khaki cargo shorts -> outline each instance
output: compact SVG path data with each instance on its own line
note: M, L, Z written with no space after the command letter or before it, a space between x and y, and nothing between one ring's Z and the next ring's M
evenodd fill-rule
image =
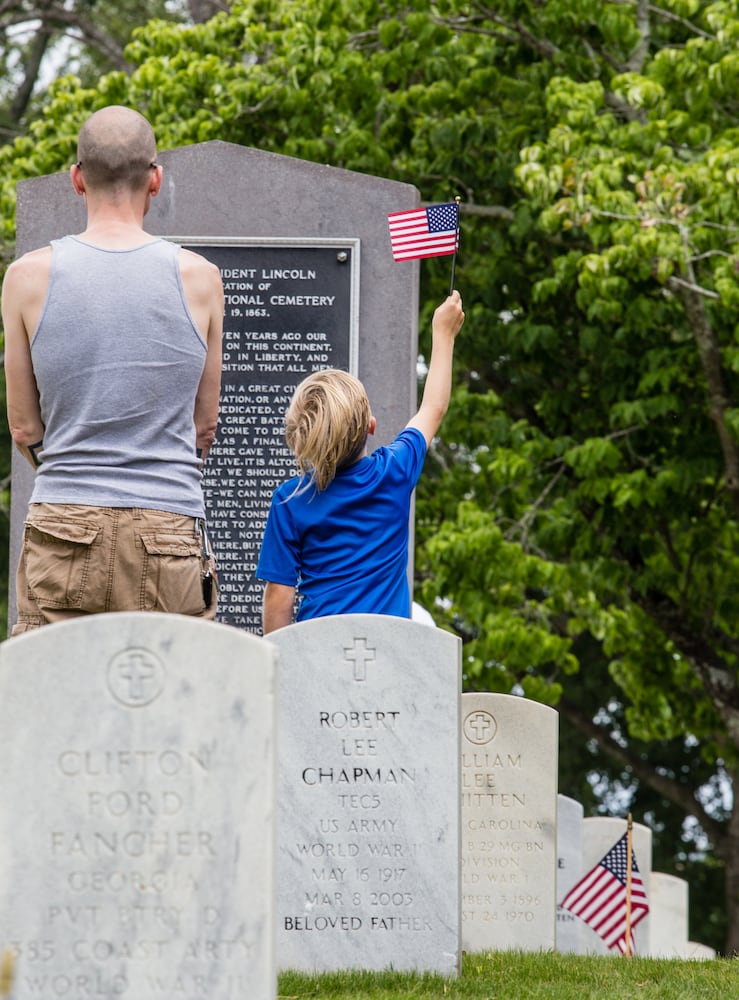
M181 614L213 620L217 607L217 585L213 586L211 605L206 607L202 580L204 571L209 568L215 581L215 561L204 559L198 519L157 510L130 508L109 508L80 505L31 503L24 527L23 546L17 573L18 620L10 635L14 636L47 624L86 614L116 611L150 611Z

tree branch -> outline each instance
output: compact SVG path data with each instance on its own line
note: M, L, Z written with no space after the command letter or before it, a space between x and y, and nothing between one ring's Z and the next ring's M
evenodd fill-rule
M195 24L201 24L211 19L214 15L220 11L227 11L230 5L223 0L188 0L188 7L191 18Z
M685 611L664 595L652 593L647 594L632 594L631 598L659 627L674 645L700 682L726 727L728 736L734 747L739 746L739 687L737 679L716 650L722 650L733 658L739 657L739 642L716 628L705 624L699 630L686 618Z
M686 813L697 817L706 833L711 839L717 850L725 842L727 835L724 827L710 816L691 791L674 780L658 773L653 765L644 757L616 743L601 726L597 726L584 712L563 696L558 703L557 707L573 726L589 740L593 740L599 748L620 766L628 769L641 781L662 797L672 802Z
M519 20L511 21L507 20L493 10L481 4L476 4L477 9L481 12L477 15L455 17L451 18L435 17L436 22L466 33L478 34L498 38L511 42L517 39L529 48L546 58L552 60L562 51L547 39L539 39ZM480 27L481 21L488 21L504 30L503 32L490 28Z
M689 20L678 15L671 11L653 4L646 4L647 8L649 12L665 20L671 21L679 24L686 28L690 33L709 41L716 41L716 36L706 32ZM641 5L642 0L611 0L612 3L631 7Z
M73 31L79 33L85 41L107 58L116 69L126 72L131 71L131 65L124 59L122 47L108 35L98 29L89 21L73 10L66 10L60 7L54 7L53 11L40 6L0 17L0 31L35 20L41 21L43 26L40 30L49 32L55 29L79 41L78 37ZM8 5L4 9L10 11L18 9ZM1 16L4 8L0 8Z
M697 284L692 264L687 251L687 235L682 233L686 249L685 280L677 279L679 293L695 340L707 383L711 416L716 426L725 464L725 485L737 513L739 513L739 448L727 425L726 414L731 405L724 375L721 350L714 330L706 313L703 294L696 294Z
M12 123L19 123L26 111L39 76L41 64L52 36L43 23L41 27L35 34L26 54L23 70L23 80L17 88L10 104L9 113Z
M686 280L675 275L671 275L666 283L669 288L679 294L683 299L683 293L687 293L716 301L720 301L720 295L713 291Z
M637 0L636 9L636 24L639 34L639 41L635 47L626 65L627 72L641 73L649 54L651 35L651 28L649 15L650 11L650 6L647 0Z

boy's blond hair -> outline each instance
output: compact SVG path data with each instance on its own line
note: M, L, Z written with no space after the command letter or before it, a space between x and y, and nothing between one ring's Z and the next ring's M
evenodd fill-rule
M349 373L336 369L317 371L306 378L297 388L286 414L285 434L287 443L295 456L301 475L309 477L307 485L314 485L320 491L324 490L333 479L339 468L359 458L365 447L371 419L370 403L362 383Z

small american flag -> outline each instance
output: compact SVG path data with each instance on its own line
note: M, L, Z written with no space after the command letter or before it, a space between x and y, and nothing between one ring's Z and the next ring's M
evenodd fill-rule
M455 253L458 247L459 209L457 203L453 202L416 209L389 213L388 218L393 258L398 261L445 255Z
M570 890L562 901L561 906L584 920L605 942L608 947L626 953L627 834L624 834L596 866ZM632 851L631 892L631 929L648 914L649 908L643 883L638 870L635 857Z

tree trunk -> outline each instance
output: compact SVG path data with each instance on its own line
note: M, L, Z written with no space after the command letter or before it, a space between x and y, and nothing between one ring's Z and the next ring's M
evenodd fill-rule
M50 36L43 23L35 35L28 51L24 66L24 77L13 97L9 111L10 120L13 125L18 126L26 111L39 75L41 64L49 44Z
M725 944L725 955L732 957L739 955L739 809L735 806L732 812L724 835L715 846L717 854L725 865L725 907L727 922L727 928ZM735 791L737 787L736 775L731 773L732 786Z

